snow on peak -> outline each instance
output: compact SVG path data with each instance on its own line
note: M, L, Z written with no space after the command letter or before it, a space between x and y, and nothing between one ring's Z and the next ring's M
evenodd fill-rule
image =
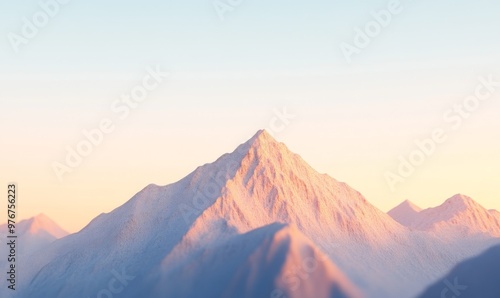
M442 213L445 216L452 217L458 214L466 212L483 212L487 210L471 198L468 196L461 194L456 194L448 199L441 205L437 207Z
M406 200L400 204L389 211L388 214L389 215L395 220L401 224L405 226L407 226L411 224L415 219L417 215L422 209L408 200Z
M19 285L28 292L24 297L71 297L75 295L94 296L110 278L109 272L119 264L123 264L130 273L139 277L122 295L126 297L138 297L146 291L162 290L165 284L170 297L183 297L184 286L203 293L222 285L247 285L252 282L272 282L269 273L276 277L291 276L282 270L295 268L306 256L304 252L314 245L327 254L331 263L315 271L319 272L297 291L299 297L319 297L314 290L316 280L321 287L328 276L334 282L342 279L341 274L334 269L333 263L365 290L375 291L372 297L408 297L429 280L429 272L444 273L450 262L458 262L458 255L447 251L439 242L423 233L413 234L372 205L358 192L346 184L315 171L299 156L274 139L265 131L260 131L230 154L225 154L212 163L201 166L180 181L166 186L149 185L126 203L109 213L100 215L78 233L55 242L29 263L29 271ZM222 288L230 298L238 286ZM452 256L441 257L437 252L445 252ZM281 254L277 253L284 244L287 249ZM279 260L283 266L269 266ZM406 207L415 211L415 207L407 202ZM286 290L289 283L278 287Z
M422 209L418 206L416 205L412 202L408 200L405 200L404 203L405 205L409 206L409 207L417 212L420 212Z
M421 211L415 216L414 220L407 225L415 229L422 230L429 230L437 232L448 232L452 230L467 234L487 234L496 237L500 237L500 219L469 197L461 194L457 194L448 199L438 207L431 208Z
M69 234L64 230L52 220L43 213L36 216L26 220L19 222L18 229L20 233L26 233L32 235L37 235L46 234L47 236L51 236L55 239L59 239Z
M450 198L445 201L444 205L447 205L452 206L458 208L479 208L477 207L483 208L480 205L471 198L465 195L461 194L456 194Z
M336 237L365 239L370 243L385 242L391 235L402 232L402 228L385 214L366 201L361 194L346 184L338 181L327 175L318 173L312 168L298 155L290 151L285 144L277 142L265 130L259 132L233 152L220 158L213 164L206 165L194 176L201 179L208 177L225 177L226 179L215 179L220 187L201 209L196 219L190 211L189 218L195 220L187 236L198 239L213 230L223 217L228 226L239 232L246 232L257 227L275 222L283 222L296 225L301 231L308 231L314 241L327 242L323 235L328 234L330 238ZM201 184L190 182L191 187L195 185L203 190L210 181L205 181ZM216 172L232 167L232 172ZM234 167L224 166L232 161Z
M24 220L19 221L16 225L16 231L19 241L22 245L18 246L18 252L20 256L20 259L27 259L32 254L39 253L56 240L66 236L68 233L61 228L47 216L43 214L39 214L37 216ZM4 235L8 233L8 225L6 224L0 226L0 236ZM0 260L0 267L4 265L7 259L3 260ZM0 291L0 296L2 296ZM1 248L0 252L2 252Z
M279 142L275 139L265 130L260 130L247 141L239 146L234 152L230 154L235 158L243 159L246 157L250 158L253 157L257 158L259 161L262 160L278 159L278 161L284 161L287 157L298 156L290 151L284 143ZM305 163L304 161L301 162Z
M422 210L421 208L409 200L405 200L397 206L393 208L390 212L394 210L411 210L418 213L419 212Z
M277 143L277 141L264 129L260 129L262 130L258 130L253 137L246 142L253 143L257 141L264 143L268 142L269 143Z
M262 130L257 131L257 133L246 142L244 143L248 146L255 149L259 148L264 152L271 153L268 151L274 149L279 150L289 151L284 143L278 141L270 134L266 130L262 129Z
M29 236L30 237L40 237L49 239L53 240L61 238L69 234L64 230L57 224L45 214L41 213L31 218L19 221L16 226L18 236L21 237ZM0 225L0 232L5 233L7 230L7 224Z

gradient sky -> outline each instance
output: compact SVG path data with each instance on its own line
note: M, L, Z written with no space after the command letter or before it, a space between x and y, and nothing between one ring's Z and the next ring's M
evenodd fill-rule
M466 193L487 208L500 209L500 157L500 89L484 102L455 130L442 120L445 112L474 93L479 78L491 75L500 82L500 1L489 0L400 1L403 8L368 46L347 63L340 49L341 42L353 43L356 28L362 28L373 19L369 12L385 9L390 1L348 1L244 0L220 21L211 0L143 1L73 1L63 6L40 32L16 53L9 43L8 33L21 33L23 17L30 18L41 9L37 1L1 1L0 6L0 132L2 137L0 181L5 185L12 180L19 184L19 217L26 218L43 212L70 231L77 231L101 212L108 212L122 204L149 183L164 185L177 181L200 165L214 160L248 139L260 128L268 128L276 110L285 108L296 116L284 131L273 133L315 168L351 185L365 195L369 201L385 212L406 198L423 207L435 206L456 193ZM74 146L84 138L81 131L95 128L103 118L111 118L117 126L79 167L60 182L50 167L53 161L64 161L67 146ZM385 171L396 171L399 156L407 156L418 147L412 141L429 137L435 128L444 128L448 139L392 193L384 178ZM111 104L138 84L146 73L146 67L157 65L173 73L167 83L154 90L124 121L111 112ZM2 211L0 221L7 220Z

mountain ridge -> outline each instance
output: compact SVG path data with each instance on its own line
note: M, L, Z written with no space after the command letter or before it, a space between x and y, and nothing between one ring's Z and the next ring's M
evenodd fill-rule
M449 297L452 293L462 298L496 298L500 297L500 287L498 281L498 276L500 276L500 246L496 245L479 255L461 262L457 265L445 276L427 288L418 298L422 298L443 297Z
M202 295L198 295L190 286L178 287L172 295L176 297L253 297L288 297L292 298L313 297L363 297L361 293L312 242L292 226L280 223L275 223L251 231L244 234L234 235L221 244L200 250L195 258L188 259L187 263L180 265L173 270L165 263L159 269L162 282L152 287L148 295L154 297L172 292L173 285L181 284L183 280L195 280L198 288L203 288ZM208 276L207 268L222 268L218 262L222 259L227 263L231 264L231 269L223 265L224 280L228 280L227 285L221 287ZM310 285L309 280L314 280L316 284ZM249 276L255 277L249 280Z
M37 215L30 218L19 221L16 225L16 233L19 237L23 237L27 235L35 236L43 238L47 238L49 240L55 240L67 236L69 233L62 228L50 218L44 214L41 213ZM0 233L7 233L8 226L7 223L0 225Z
M123 297L132 297L130 293L147 285L154 289L163 274L169 274L169 268L182 268L202 252L216 248L232 239L270 225L281 223L293 226L323 252L358 288L374 297L411 297L461 259L477 252L485 246L483 242L471 241L455 252L450 252L451 242L444 242L423 232L412 232L372 205L357 191L345 183L315 171L302 158L274 139L264 131L260 131L232 152L223 155L213 162L199 167L182 179L166 186L148 185L129 200L109 213L99 215L79 232L55 242L36 259L31 261L21 288L31 288L23 297L64 297L76 294L91 295L108 281L110 270L124 263L126 270L137 277L130 289L123 293ZM147 256L138 261L134 256Z
M410 201L406 200L400 204L389 211L387 214L402 225L407 226L411 224L417 215L422 209Z
M406 226L416 230L440 232L441 231L457 233L462 235L473 234L487 234L496 237L500 237L500 218L496 217L494 212L489 211L474 200L468 196L461 194L457 194L445 200L440 206L424 209L412 215L410 220L403 222Z

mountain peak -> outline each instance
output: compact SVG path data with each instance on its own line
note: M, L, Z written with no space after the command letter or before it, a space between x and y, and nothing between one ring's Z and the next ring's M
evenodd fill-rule
M406 226L419 230L429 230L444 232L448 234L453 230L462 234L475 234L484 233L498 238L500 234L500 221L497 220L495 215L487 210L468 196L461 194L456 194L448 199L442 204L436 207L427 209L419 212L412 222Z
M19 222L19 229L32 235L42 233L47 233L57 238L61 238L69 234L45 214L41 213L37 215L24 221Z
M401 224L405 226L407 226L411 224L414 220L417 215L422 209L410 201L409 200L405 200L405 201L389 211L388 214L389 215L395 220Z
M421 211L423 209L421 208L409 200L405 200L402 204L399 205L401 206L405 206L412 209L413 210L415 210L417 212Z
M44 223L45 222L52 222L52 220L47 216L43 213L41 213L35 216L30 219L31 220L34 222Z
M273 153L276 154L287 152L289 152L288 148L283 144L274 139L266 130L262 129L256 132L252 137L245 142L238 146L232 153L224 155L222 157L230 155L229 159L233 159L235 161L240 161L249 155L253 155L266 156L270 157ZM260 154L255 154L258 152Z
M254 136L254 138L268 138L275 139L266 131L268 130L263 129L259 129L261 130L258 130Z
M482 207L470 197L462 194L457 194L447 199L443 205L444 206L453 206L459 208L465 209L470 208Z
M308 171L312 170L302 158L298 155L289 150L287 146L283 143L279 142L275 139L265 130L260 130L244 143L237 147L235 151L231 153L229 159L237 162L240 170L244 172L253 170L255 168L259 165L269 169L272 168L276 169L281 168L286 165L291 171L294 168L308 168Z
M248 140L245 144L250 145L250 147L267 147L267 146L280 144L277 140L272 137L265 129L260 129L262 130L258 130L254 136Z
M469 248L455 254L444 250L449 247L434 241L435 237L424 238L423 233L415 236L368 202L360 193L346 184L315 171L298 155L294 153L264 130L259 130L255 135L232 152L223 155L214 162L201 166L180 181L163 187L150 185L126 203L109 213L99 216L81 231L50 246L32 261L19 287L28 293L22 297L63 297L80 295L92 296L109 281L109 272L119 264L137 278L124 293L124 297L150 296L189 297L263 297L275 293L274 289L285 291L271 296L304 297L353 297L350 291L342 291L348 283L341 270L367 290L376 292L372 297L395 297L410 296L428 280L428 274L441 275L448 264L457 261ZM428 216L431 224L448 220L437 210ZM491 224L484 219L477 230L490 229ZM401 206L416 213L416 207L408 201ZM262 293L238 290L265 289ZM331 295L331 289L340 289L339 295ZM473 221L456 219L465 225ZM149 295L146 291L157 291L158 295ZM221 291L211 293L217 286ZM311 264L311 260L325 260ZM382 267L387 274L379 274ZM487 218L483 215L469 218ZM324 259L320 252L328 253Z

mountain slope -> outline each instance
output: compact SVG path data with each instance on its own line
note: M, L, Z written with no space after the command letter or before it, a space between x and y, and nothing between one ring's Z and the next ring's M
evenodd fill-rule
M289 151L284 144L277 142L263 130L248 142L238 148L236 152L244 152L238 159L238 169L231 178L226 182L220 195L203 209L195 220L188 236L198 238L212 227L216 226L219 218L223 218L229 226L234 227L239 232L244 232L259 226L279 221L293 224L317 240L325 234L330 234L332 238L349 238L375 245L385 242L395 233L401 233L404 229L368 202L361 194L344 183L339 182L328 176L316 172L299 156ZM210 191L210 186L202 193L206 193Z
M16 225L16 231L17 239L15 239L16 243L15 259L18 272L20 268L18 264L22 261L26 262L25 267L29 267L30 260L35 259L32 257L44 250L48 246L56 240L66 236L68 233L49 218L43 214L38 215L28 219L19 221ZM11 255L10 246L4 244L0 246L0 268L7 271L10 265L6 256ZM7 235L10 235L7 223L0 225L0 239L7 239ZM5 286L0 288L0 297L11 297L12 291Z
M40 249L52 242L69 234L48 217L42 213L37 216L18 222L16 226L16 231L19 241L22 245L18 247L18 252L24 254L31 253ZM8 229L7 224L0 225L0 234L3 239L8 233Z
M148 297L254 297L288 297L292 298L315 297L361 297L360 291L356 289L346 277L307 239L296 229L287 225L279 224L272 224L241 235L237 235L220 244L200 250L183 264L173 269L165 263L151 274L148 279L155 282L150 285L146 285L143 289L137 288L123 296L127 297L136 297L140 295ZM196 287L185 283L186 279L192 282ZM212 271L217 267L217 275Z
M462 298L496 298L500 297L500 285L499 281L500 273L500 246L496 246L476 257L472 258L461 263L457 266L446 276L427 289L419 298L449 297L455 296Z
M496 210L492 209L488 211L491 213L489 214L491 214L499 220L500 220L500 212Z
M405 226L410 226L411 224L414 220L417 215L422 209L414 204L410 201L409 200L405 200L404 202L392 209L387 213L390 216L395 220L401 224Z
M81 231L55 242L27 264L25 278L20 281L21 287L30 292L21 292L20 297L65 297L77 293L90 296L107 286L113 270L124 270L137 277L128 287L126 293L145 288L161 289L162 280L159 276L185 272L184 267L198 257L200 251L212 249L240 235L280 222L293 226L327 254L330 260L370 297L412 297L462 259L477 253L486 247L485 239L468 239L457 244L447 238L445 242L424 232L412 232L370 204L359 192L327 175L317 173L297 155L289 151L285 145L277 142L264 131L260 131L230 154L224 155L214 162L200 167L180 181L166 186L149 185L127 202L110 213L100 215ZM211 274L226 280L214 269ZM190 279L181 282L192 284ZM255 247L264 244L255 242Z
M458 194L446 200L442 205L424 210L415 215L412 221L408 226L415 229L427 231L453 233L458 233L462 235L480 234L484 234L495 237L500 237L500 218L496 217L494 213L489 211L467 196Z

